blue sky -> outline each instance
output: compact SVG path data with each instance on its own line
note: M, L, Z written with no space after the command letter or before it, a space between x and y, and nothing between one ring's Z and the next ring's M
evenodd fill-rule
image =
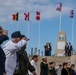
M40 26L40 47L41 51L44 51L44 45L48 42L50 42L52 45L52 54L56 53L55 52L56 46L57 37L59 30L59 14L60 14L57 10L56 12L56 8L59 2L62 2L62 32L63 30L66 34L67 40L67 42L71 42L72 28L72 20L73 19L69 18L69 12L72 8L75 12L74 13L74 44L73 46L75 50L76 48L75 43L76 45L76 38L75 40L76 36L75 34L76 32L76 17L75 19L76 13L76 0L1 0L0 3L0 24L4 29L8 30L9 34L8 35L10 38L11 40L11 33L17 30L17 24L18 26L18 30L20 30L23 35L24 33L27 37L28 35L27 36L28 32L28 21L25 21L24 18L24 13L30 12L29 30L29 37L30 39L28 49L29 49L28 52L29 54L30 52L31 47L35 48L38 47L38 33L39 23L40 22L36 21L35 16L36 18L35 13L36 11L40 11L41 15ZM19 12L19 21L17 22L12 20L12 14L16 13Z

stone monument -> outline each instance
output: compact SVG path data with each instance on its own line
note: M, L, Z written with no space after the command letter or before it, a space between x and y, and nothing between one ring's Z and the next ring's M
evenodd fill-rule
M61 31L58 33L58 36L56 46L55 56L65 56L65 48L66 40L66 36L65 32Z

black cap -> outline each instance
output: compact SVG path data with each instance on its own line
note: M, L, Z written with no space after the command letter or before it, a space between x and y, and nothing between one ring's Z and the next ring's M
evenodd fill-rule
M16 31L12 33L11 38L16 38L20 37L21 39L21 35L20 31Z
M21 35L21 38L26 37L25 35Z
M31 40L29 39L24 35L21 35L21 38L27 38L27 40Z
M25 35L21 35L21 38L27 38L28 39Z

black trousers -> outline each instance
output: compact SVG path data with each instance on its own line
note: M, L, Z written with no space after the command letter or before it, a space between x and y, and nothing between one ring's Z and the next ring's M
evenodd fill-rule
M71 56L71 52L68 52L68 56Z
M3 69L0 68L0 75L3 75L4 71L3 73Z
M45 51L45 56L49 56L49 51Z

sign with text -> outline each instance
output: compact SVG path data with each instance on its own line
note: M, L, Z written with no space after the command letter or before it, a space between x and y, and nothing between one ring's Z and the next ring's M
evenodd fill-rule
M57 49L61 49L64 50L65 48L65 42L58 42L57 45Z

